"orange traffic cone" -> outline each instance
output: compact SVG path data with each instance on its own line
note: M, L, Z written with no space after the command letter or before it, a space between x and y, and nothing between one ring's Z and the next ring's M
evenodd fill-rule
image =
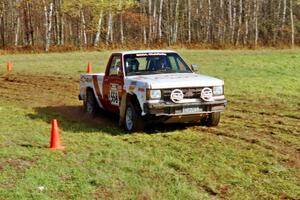
M90 62L89 61L87 68L87 73L92 73L92 66Z
M65 148L61 145L60 139L59 130L58 124L56 119L53 119L52 122L52 127L51 136L50 147L48 147L52 150L61 150Z
M12 63L10 62L8 62L7 65L7 72L11 72L13 67Z

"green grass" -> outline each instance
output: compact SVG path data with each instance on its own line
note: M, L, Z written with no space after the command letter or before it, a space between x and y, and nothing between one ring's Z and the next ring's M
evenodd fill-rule
M39 102L29 103L7 97L6 89L0 85L0 94L5 91L6 97L0 97L0 199L134 199L281 199L300 199L300 191L300 49L294 50L219 51L207 50L180 50L181 55L190 63L198 63L201 73L215 76L225 80L226 95L229 101L228 108L222 116L220 126L216 128L171 126L158 127L148 133L127 134L115 126L114 117L101 115L99 119L108 118L109 123L89 123L84 120L68 117L65 110L53 109L44 104L37 106ZM14 76L22 75L64 77L67 82L75 85L80 72L84 72L88 61L92 62L94 71L102 72L110 52L73 52L75 53L24 55L5 55L0 57L1 68L0 73L5 74L5 63L10 59L14 64ZM51 120L54 116L59 119L62 141L66 149L62 151L51 151L47 148L50 136ZM61 102L71 110L79 106L74 93L61 89L58 94L68 97ZM19 94L15 90L11 90L12 97ZM41 95L40 101L44 102L42 92L38 91ZM38 190L39 185L46 188L42 191Z

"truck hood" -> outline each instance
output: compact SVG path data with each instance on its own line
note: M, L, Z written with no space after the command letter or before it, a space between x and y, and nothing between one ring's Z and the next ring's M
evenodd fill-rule
M224 81L216 78L202 75L200 75L193 73L177 73L173 74L162 74L148 75L130 76L126 78L131 81L136 82L135 81L140 83L143 82L147 89L148 88L153 89L174 88L198 87L200 87L219 86L224 84Z

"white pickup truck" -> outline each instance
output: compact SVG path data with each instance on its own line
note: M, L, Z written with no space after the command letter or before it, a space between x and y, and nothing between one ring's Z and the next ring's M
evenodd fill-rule
M80 90L79 99L83 101L84 107L87 113L91 115L95 114L99 108L118 114L120 116L119 125L124 126L127 131L142 131L146 122L162 122L166 123L187 122L198 122L210 126L217 126L220 120L220 112L224 111L227 102L224 95L224 81L219 79L195 73L197 65L193 65L189 66L176 52L164 50L146 50L142 51L130 51L113 53L108 62L105 73L91 73L81 74L80 81Z

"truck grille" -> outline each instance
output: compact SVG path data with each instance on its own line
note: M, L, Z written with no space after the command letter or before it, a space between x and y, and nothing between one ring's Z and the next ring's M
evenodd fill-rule
M203 88L180 88L179 87L180 91L181 89L184 95L184 99L200 99L201 97L201 92ZM171 101L170 96L172 92L175 88L173 89L163 89L162 92L162 99L165 101Z

